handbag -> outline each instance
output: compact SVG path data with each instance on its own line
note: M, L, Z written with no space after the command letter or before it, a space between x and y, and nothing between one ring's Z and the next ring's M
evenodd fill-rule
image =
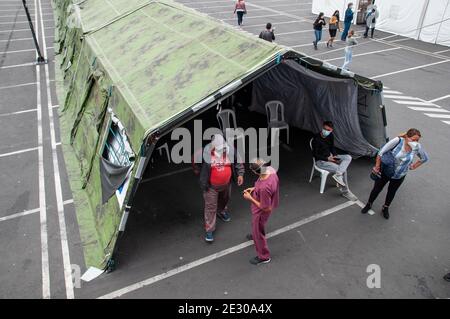
M384 153L381 158L381 170L382 174L389 178L393 177L395 173L395 156L393 152L401 142L401 139L392 149Z
M389 178L393 177L395 173L395 157L392 151L387 151L389 152L384 153L382 157L381 158L381 170L382 174Z

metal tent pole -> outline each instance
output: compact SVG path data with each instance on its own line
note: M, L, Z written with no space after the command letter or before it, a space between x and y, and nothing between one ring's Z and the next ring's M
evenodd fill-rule
M427 0L425 4L424 5L419 21L419 23L416 38L418 40L420 40L420 36L423 28L423 26L428 9L430 0Z
M47 62L43 56L42 55L39 45L38 40L37 40L34 28L29 12L26 2L26 0L22 0L22 1L27 17L30 28L36 48L37 54L38 54L37 61L38 64L47 63Z
M444 21L445 15L447 10L449 6L450 0L448 0L445 8L444 11L441 21L441 24L440 22L436 37L435 42L436 45L439 37L439 36L443 21Z

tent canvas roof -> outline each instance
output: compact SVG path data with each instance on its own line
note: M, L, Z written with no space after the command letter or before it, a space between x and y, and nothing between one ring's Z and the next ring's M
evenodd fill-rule
M152 1L147 5L87 35L86 40L108 73L116 87L127 101L135 116L145 130L155 129L177 114L189 108L233 81L240 78L270 60L284 49L271 43L250 37L245 33L237 32L232 28L192 10L169 1Z

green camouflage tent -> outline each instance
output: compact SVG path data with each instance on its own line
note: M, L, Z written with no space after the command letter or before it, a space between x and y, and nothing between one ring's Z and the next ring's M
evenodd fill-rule
M310 65L313 70L337 77L350 77L322 65L321 61L309 61L300 54L257 38L172 1L116 0L53 1L57 19L57 50L60 68L57 72L58 94L60 102L62 144L77 213L86 264L100 268L109 267L118 235L123 230L140 180L159 136L196 114L214 105L217 101L253 80L279 63L282 58L291 57L303 65ZM353 75L363 87L381 90L381 84ZM384 113L377 113L372 126L384 128ZM113 196L104 196L105 183L113 192ZM116 173L126 178L114 180ZM376 113L382 102L376 102ZM105 153L112 157L105 161Z

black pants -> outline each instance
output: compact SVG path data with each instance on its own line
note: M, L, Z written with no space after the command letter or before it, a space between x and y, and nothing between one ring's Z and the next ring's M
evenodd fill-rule
M392 179L382 175L381 178L377 179L375 182L369 198L369 203L373 203L386 184L389 183L388 190L385 201L385 206L390 206L394 198L396 193L400 186L403 182L405 178L405 176L399 179Z
M366 30L364 34L364 37L368 37L369 28L370 27L366 26ZM375 28L370 28L371 30L371 38L373 38L374 34L374 32Z
M241 25L243 21L244 12L242 11L238 11L237 13L238 21L238 25Z

